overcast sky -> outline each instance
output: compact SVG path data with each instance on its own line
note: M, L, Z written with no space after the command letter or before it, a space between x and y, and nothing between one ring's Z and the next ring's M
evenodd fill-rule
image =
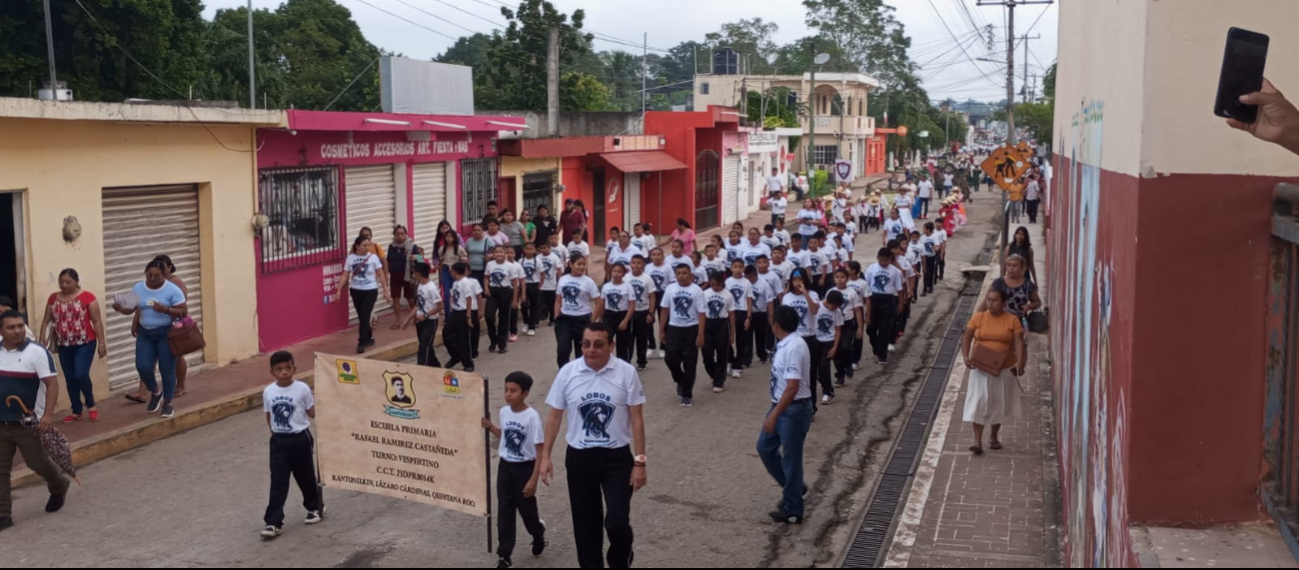
M897 9L897 15L913 42L912 59L926 68L920 72L931 98L1002 100L1005 95L1005 64L982 62L978 58L1005 60L1005 8L977 6L977 0L886 0ZM783 44L809 34L801 1L793 0L655 0L643 3L624 0L551 0L561 11L586 10L586 30L639 44L647 32L650 47L666 49L686 40L702 41L704 34L717 30L723 23L756 16L781 25L776 41ZM429 59L443 52L454 40L424 28L430 28L452 37L490 31L502 19L498 11L502 0L337 0L350 9L366 37L380 48L422 59ZM1022 6L1016 9L1016 33L1041 37L1030 42L1029 73L1036 76L1040 94L1041 77L1056 57L1058 4ZM985 41L974 40L974 24L995 26L996 42L990 52ZM246 5L248 0L206 0L208 18L216 9ZM1017 94L1023 81L1024 49L1021 41L1016 51ZM599 40L595 41L596 50L623 49L639 53L639 49ZM282 0L251 0L255 8L275 8ZM959 41L965 48L965 53L955 47Z

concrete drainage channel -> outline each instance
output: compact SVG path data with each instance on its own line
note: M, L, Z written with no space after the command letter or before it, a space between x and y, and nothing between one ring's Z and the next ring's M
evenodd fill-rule
M842 568L868 568L879 567L888 551L898 516L905 507L902 498L908 495L914 475L942 398L953 363L960 352L960 343L966 324L972 316L987 272L967 271L965 283L951 321L923 386L918 393L910 413L885 466L877 481L862 521L849 546L842 563ZM999 243L999 236L993 234L976 262L982 264L992 257Z

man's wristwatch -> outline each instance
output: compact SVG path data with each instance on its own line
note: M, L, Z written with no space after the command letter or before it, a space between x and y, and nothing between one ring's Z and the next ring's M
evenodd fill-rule
M647 464L647 457L644 455L638 455L633 458L635 467L645 467Z

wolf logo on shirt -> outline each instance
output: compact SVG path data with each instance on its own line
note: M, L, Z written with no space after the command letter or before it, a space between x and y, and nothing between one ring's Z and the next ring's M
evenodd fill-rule
M638 302L642 302L647 299L645 297L646 292L644 284L638 280L633 280L631 283L634 295Z
M622 291L610 290L605 293L606 302L610 311L620 312L626 310L624 297Z
M818 316L817 322L818 336L829 336L833 335L834 320L832 314L827 314L825 315Z
M683 319L687 319L691 318L691 314L695 304L693 297L687 293L682 293L677 295L673 300L673 307L675 315L679 318Z
M708 315L710 319L717 319L725 317L725 304L723 299L719 297L711 297L707 303Z
M453 310L465 310L460 307L468 308L463 303L464 301L463 296L463 292L458 288L453 287L451 290L452 306Z
M502 270L495 270L490 275L490 287L497 288L501 288L506 286L505 283L506 272Z
M531 263L527 263L523 264L526 279L530 281L534 279L536 272L536 266L535 262Z
M553 270L554 266L553 262L548 258L542 258L542 265L543 273L548 275Z
M565 306L571 308L577 308L581 290L581 286L571 283L563 287L562 294L563 301Z
M789 305L794 309L798 316L800 323L804 323L809 310L807 306L803 305Z
M593 400L580 405L578 410L583 419L582 429L587 438L606 440L611 439L607 429L615 410L611 404L600 400Z
M292 431L291 420L296 411L296 407L291 401L281 401L272 405L272 420L276 428L287 431Z
M872 285L872 292L883 294L886 292L892 278L886 273L881 273L874 276L874 281Z
M652 273L651 276L657 290L662 291L665 286L666 277L659 273Z
M730 291L733 297L735 303L737 307L741 306L743 298L744 292L743 287L734 287L730 289Z
M507 454L513 457L523 457L523 445L526 439L526 434L521 430L510 428L506 428L501 435L506 448Z

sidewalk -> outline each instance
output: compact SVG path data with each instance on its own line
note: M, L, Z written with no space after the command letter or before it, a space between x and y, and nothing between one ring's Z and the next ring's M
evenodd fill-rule
M185 396L175 400L176 417L164 420L155 415L145 415L145 405L129 402L120 395L98 402L102 421L92 423L85 420L71 424L56 424L72 444L74 462L79 467L261 406L261 391L269 382L269 353L222 366L191 367ZM294 354L299 373L297 378L311 384L314 376L314 358L316 353L355 354L357 329L352 328L313 339L284 348ZM393 319L390 313L381 318L380 325L374 332L377 345L362 356L379 360L396 360L415 354L419 346L413 329L390 331ZM39 481L39 477L19 463L15 464L12 480L15 487Z
M1058 531L1059 487L1053 427L1054 423L1046 335L1031 334L1029 346L1029 373L1021 380L1024 415L1002 429L1003 451L989 451L977 458L967 450L974 443L972 429L963 419L967 369L957 357L943 399L885 562L885 567L1060 567L1061 547ZM1042 225L1028 226L1034 234L1034 243L1044 243ZM995 266L984 283L984 292L1000 271ZM1046 270L1039 261L1037 271L1045 287Z

